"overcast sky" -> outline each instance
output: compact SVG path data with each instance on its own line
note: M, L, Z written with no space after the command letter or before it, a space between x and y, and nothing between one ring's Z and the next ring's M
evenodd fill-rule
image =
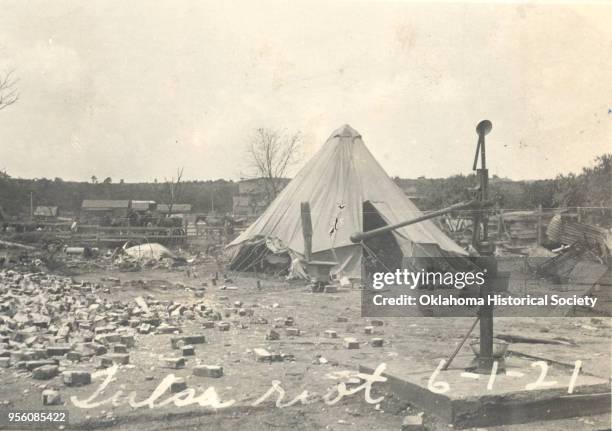
M12 176L89 180L92 175L133 181L169 178L183 165L188 179L236 179L245 173L244 152L252 129L269 126L304 133L305 159L314 154L333 130L346 122L360 132L367 146L390 175L438 177L470 172L476 140L475 123L486 117L494 123L487 150L491 173L516 179L536 179L579 170L597 155L612 151L612 18L611 4L576 5L457 3L420 4L398 1L277 2L183 1L2 1L0 8L0 69L16 69L21 97L18 103L0 112L0 167Z

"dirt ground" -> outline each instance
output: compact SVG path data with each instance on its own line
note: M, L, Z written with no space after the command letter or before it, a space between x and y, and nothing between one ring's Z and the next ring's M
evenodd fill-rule
M59 377L46 382L32 380L13 368L0 369L0 402L4 409L41 409L40 394L43 388L58 388L70 413L70 429L157 430L286 430L399 430L404 416L421 412L387 394L377 392L375 383L372 398L384 396L383 401L373 404L366 403L364 390L347 396L332 406L326 404L321 397L365 363L398 363L414 369L433 369L450 354L472 323L472 318L386 318L371 336L363 333L370 319L360 317L360 294L358 289L340 289L338 293L312 294L304 283L233 273L225 291L210 285L211 267L201 267L196 269L200 278L189 277L185 270L152 269L135 272L108 272L103 270L75 275L74 280L101 282L110 276L120 278L123 285L112 286L106 295L114 300L129 301L138 296L152 295L157 300L169 299L186 304L204 300L207 305L226 313L224 320L231 323L231 330L223 332L215 328L203 329L199 320L180 321L183 334L205 334L208 342L195 346L195 356L189 357L185 368L173 370L161 367L160 358L177 356L170 343L171 334L138 334L135 348L130 349L130 364L120 366L113 380L95 400L104 400L121 390L124 394L136 391L136 400L146 399L168 374L185 378L188 387L196 389L196 397L213 386L221 401L235 400L234 404L225 408L213 409L196 405L133 409L122 398L115 407L109 403L91 409L77 408L69 398L75 396L81 401L91 396L101 383L101 378L86 386L75 388L64 387ZM569 364L580 358L584 363L584 371L609 379L611 320L582 318L504 318L496 320L496 332L538 337L559 335L576 342L571 345L514 344L510 350ZM610 428L610 415L596 416L491 428L503 430L597 430ZM283 402L287 402L307 390L309 403L280 408L275 406L278 391L255 407L254 402L269 390L276 380L286 393ZM193 376L191 370L194 364L223 365L224 376L219 379ZM256 362L253 348L264 348L271 352L293 355L293 360L268 363ZM287 336L283 322L291 316L301 336ZM425 425L434 430L450 429L446 425L425 414ZM342 346L344 337L356 337L360 343L360 349L348 350ZM241 308L253 309L253 316L240 316L232 311L235 301L242 301ZM268 342L264 335L277 323L280 340ZM203 282L209 282L203 298L197 298L189 287L201 286ZM383 348L372 348L367 342L373 337L384 337ZM162 287L160 283L126 284L130 280L163 280L168 287ZM337 331L338 339L323 337L326 330ZM261 282L261 289L256 288L258 278ZM92 369L91 365L83 364L83 368ZM187 287L175 287L180 282Z

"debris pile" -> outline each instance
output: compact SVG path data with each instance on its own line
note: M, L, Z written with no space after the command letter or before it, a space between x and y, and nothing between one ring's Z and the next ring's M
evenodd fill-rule
M137 297L132 301L115 300L108 287L102 284L84 282L76 283L71 278L41 273L22 273L12 270L2 270L0 274L0 367L13 369L17 374L44 381L58 378L66 386L81 386L91 383L91 373L96 369L109 367L115 364L122 366L130 365L130 352L136 345L139 338L148 334L172 334L171 347L180 351L182 357L178 360L167 360L167 366L177 368L184 364L183 357L195 355L194 346L206 342L206 336L199 334L181 335L185 320L207 323L221 320L221 314L199 301L187 305L168 300L156 300L153 296ZM42 399L45 404L51 405L59 402L55 393L45 392ZM211 366L210 370L197 372L216 377L222 376L223 370ZM202 324L202 329L214 326Z
M547 235L552 241L567 245L580 244L587 248L593 249L596 253L600 253L602 258L606 258L609 254L609 234L605 229L595 226L575 221L564 215L556 215L551 221L547 228Z

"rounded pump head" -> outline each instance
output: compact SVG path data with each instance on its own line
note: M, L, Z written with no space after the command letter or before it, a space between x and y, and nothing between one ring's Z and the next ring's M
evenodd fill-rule
M488 120L484 120L480 122L479 122L477 126L476 127L476 132L477 132L479 136L484 136L491 132L492 128L492 123Z

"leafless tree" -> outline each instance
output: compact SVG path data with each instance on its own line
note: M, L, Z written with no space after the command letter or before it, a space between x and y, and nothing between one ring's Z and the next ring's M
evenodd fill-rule
M15 103L19 98L19 94L17 88L17 84L18 80L14 76L14 70L10 70L4 73L0 73L0 110L1 110Z
M170 217L172 214L172 209L174 204L180 197L182 186L181 182L183 174L184 168L177 168L177 174L176 178L172 177L170 180L166 180L167 195L169 200L168 205L168 212L167 217Z
M263 179L265 187L268 201L273 200L281 190L282 186L281 180L286 177L289 168L297 162L299 158L299 152L302 142L302 138L300 133L288 134L281 130L266 128L259 128L255 130L248 149L249 162L251 170L255 176Z

